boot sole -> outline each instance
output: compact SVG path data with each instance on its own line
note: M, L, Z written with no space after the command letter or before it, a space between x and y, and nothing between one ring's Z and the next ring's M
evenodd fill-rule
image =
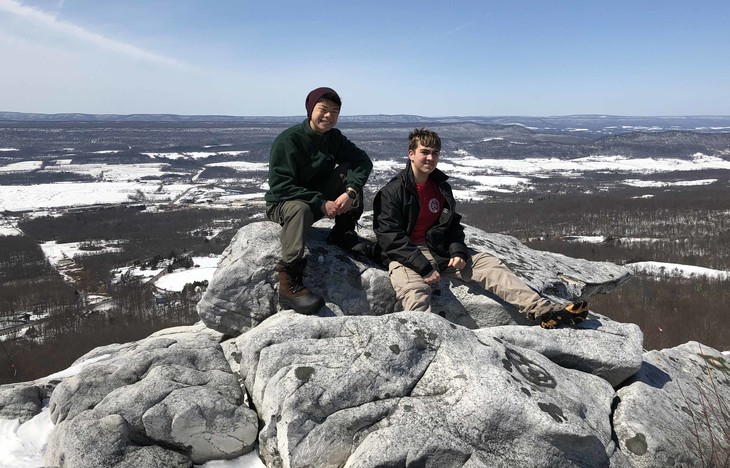
M587 301L582 301L566 307L563 311L553 313L550 319L541 322L540 326L545 329L554 329L561 325L569 325L567 326L577 325L583 322L587 317L589 309L589 305Z
M280 297L279 300L279 304L282 310L293 310L297 313L304 315L311 315L317 312L320 308L324 306L325 304L324 300L320 297L319 300L315 301L311 304L307 305L297 304L286 298Z

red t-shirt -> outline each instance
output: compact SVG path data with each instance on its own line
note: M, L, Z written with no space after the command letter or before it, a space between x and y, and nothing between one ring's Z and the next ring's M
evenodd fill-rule
M425 243L426 232L436 223L443 209L444 202L444 198L435 183L430 179L424 184L416 184L420 207L418 218L414 229L410 236L412 241L416 243Z

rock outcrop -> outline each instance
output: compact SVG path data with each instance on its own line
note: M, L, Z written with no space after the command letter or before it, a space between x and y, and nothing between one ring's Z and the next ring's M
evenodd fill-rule
M257 433L257 415L244 404L244 397L236 375L232 372L219 343L221 335L200 325L162 331L138 342L98 348L85 356L81 360L109 356L83 368L80 373L61 382L50 397L51 420L56 425L48 445L46 460L48 466L101 467L114 466L189 466L210 460L234 458L252 449Z
M44 400L50 396L54 388L57 381L42 381L36 382L4 385L0 387L0 419L13 420L18 420L21 424L28 421L41 412Z
M617 451L611 436L611 406L615 392L605 380L590 374L560 367L539 353L451 323L433 314L403 312L380 317L311 318L286 312L273 317L236 340L241 353L241 375L264 424L259 436L260 452L268 466L329 467L428 466L440 467L515 466L549 467L625 465L623 455Z
M615 412L614 428L622 449L634 467L677 466L714 467L727 466L730 459L730 363L722 353L696 342L690 342L673 348L647 352L640 370L618 393L620 400Z
M278 259L278 225L266 222L246 226L235 237L198 309L204 323L161 331L137 342L97 348L77 361L82 368L77 374L0 387L0 418L26 421L41 411L47 397L53 428L46 453L46 466L103 467L187 467L213 459L229 459L251 451L256 441L268 467L354 467L411 466L474 468L498 466L577 467L722 466L730 459L730 418L726 402L730 400L730 362L725 354L693 342L667 350L643 352L643 335L636 325L619 323L594 313L578 327L550 330L520 325L526 320L497 298L456 282L441 284L433 306L438 313L399 312L386 271L367 260L357 260L325 242L327 222L316 228L308 248L311 260L307 283L330 301L318 317L277 310L273 265ZM468 230L468 242L477 249L495 253L537 290L558 300L576 299L611 290L629 277L623 268L528 249L509 237Z
M273 267L280 258L280 227L274 223L266 221L247 225L240 230L224 253L217 270L198 306L199 315L207 326L230 336L236 336L256 326L278 311L277 277ZM400 310L386 270L382 266L363 259L354 258L325 240L332 222L325 219L315 224L308 242L309 262L304 281L310 290L323 296L327 302L320 315L381 315ZM570 258L563 255L529 249L512 237L488 233L467 226L467 245L478 251L490 252L500 258L535 290L559 301L584 300L595 294L608 292L630 278L630 271L615 264ZM513 307L481 289L456 280L444 280L433 291L432 310L451 322L473 328L515 324L524 325L531 323ZM374 239L369 215L363 217L363 226L358 233L365 238Z

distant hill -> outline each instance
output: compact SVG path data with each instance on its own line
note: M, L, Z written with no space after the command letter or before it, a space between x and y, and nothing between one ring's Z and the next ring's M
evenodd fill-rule
M339 118L342 123L404 124L423 125L437 123L458 123L469 122L498 125L518 125L548 133L563 133L568 132L576 134L586 133L615 134L642 131L686 130L706 132L730 132L730 116L625 116L603 115L575 115L538 117L524 116L461 116L427 117L403 114L393 115L375 114L377 115L346 115ZM301 121L305 116L243 116L209 115L145 114L94 114L72 113L49 114L10 112L0 112L0 122L17 122L40 123L44 122L135 123L151 122L160 123L250 123L254 122L283 124Z

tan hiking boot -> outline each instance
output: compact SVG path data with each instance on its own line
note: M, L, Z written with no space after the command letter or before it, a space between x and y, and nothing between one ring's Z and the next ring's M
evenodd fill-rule
M548 312L538 317L541 327L547 329L554 329L561 325L576 325L582 322L587 318L588 310L588 301L580 301L580 302L568 304L564 309L552 312Z

